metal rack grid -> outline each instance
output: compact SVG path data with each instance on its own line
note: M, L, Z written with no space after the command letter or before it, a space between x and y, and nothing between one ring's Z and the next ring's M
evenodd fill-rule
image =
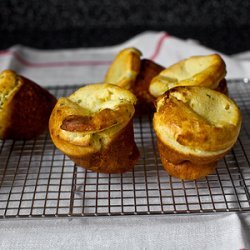
M134 170L123 174L98 174L76 166L72 161L55 148L47 132L35 140L21 141L6 140L0 142L0 218L66 217L73 216L126 215L153 214L177 214L227 212L234 211L250 211L250 165L249 161L250 155L250 84L243 80L231 81L228 82L231 95L240 107L243 115L243 122L240 136L234 148L219 162L216 172L202 179L194 181L182 181L169 176L163 169L160 161L150 117L137 117L134 122L135 140L141 152L140 159ZM66 96L75 90L76 86L68 86L66 87L53 87L48 89L57 96Z

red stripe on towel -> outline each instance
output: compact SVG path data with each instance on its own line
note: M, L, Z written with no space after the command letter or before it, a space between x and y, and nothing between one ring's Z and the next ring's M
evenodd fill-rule
M170 35L166 33L164 33L160 38L157 44L156 45L155 51L154 52L150 58L151 60L155 60L157 56L158 56L162 47L164 40L170 37Z
M22 57L17 52L7 51L0 51L0 56L3 56L10 55L14 56L17 61L22 64L28 67L42 68L45 67L54 67L77 66L97 66L108 65L112 62L110 61L76 61L58 62L47 62L37 63L31 62L27 60Z
M2 50L4 51L0 51L0 56L7 56L11 55L20 63L28 67L38 68L51 67L64 67L87 66L98 66L109 65L113 62L111 61L76 61L56 62L45 62L37 63L31 62L22 57L21 55L16 52L11 51L7 50ZM164 33L160 38L156 45L155 49L150 59L153 60L159 55L163 42L166 38L171 37L166 33Z

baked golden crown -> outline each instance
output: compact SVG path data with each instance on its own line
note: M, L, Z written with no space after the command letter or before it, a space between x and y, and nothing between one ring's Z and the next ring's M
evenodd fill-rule
M56 98L45 89L34 82L22 76L11 70L6 70L0 73L0 139L31 139L39 135L48 128L48 121L52 110L56 102Z
M105 76L104 82L109 83L116 84L121 87L128 89L131 89L135 80L137 76L140 71L141 62L140 58L142 54L141 53L138 49L132 47L130 48L126 48L119 52L110 66Z
M101 149L107 147L112 140L122 128L124 128L132 118L134 113L134 105L136 102L136 97L129 91L113 84L92 84L81 88L68 97L63 97L59 99L52 113L50 120L50 130L53 142L65 153L76 156L96 152Z
M226 69L225 64L221 57L216 54L205 56L195 56L188 58L170 66L164 70L152 80L149 87L149 91L154 97L158 97L168 90L177 86L200 86L207 87L212 89L216 89L221 81L226 75Z
M241 113L235 102L225 95L213 90L204 87L190 86L184 87L177 87L168 91L162 96L157 99L157 111L154 116L153 122L156 133L161 142L169 147L174 151L183 156L182 160L189 160L193 157L198 157L206 161L215 160L217 156L221 155L228 151L235 143L240 131L241 123Z

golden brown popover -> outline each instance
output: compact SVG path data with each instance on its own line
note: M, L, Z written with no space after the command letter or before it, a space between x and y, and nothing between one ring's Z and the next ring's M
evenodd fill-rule
M48 128L48 121L52 110L56 102L56 98L47 91L32 81L20 75L17 75L13 70L6 70L0 73L0 139L31 139L36 137Z
M232 147L236 141L240 131L241 125L241 113L235 102L225 95L217 91L205 87L191 86L182 86L173 88L168 91L157 99L156 106L157 110L153 119L153 126L157 136L158 146L163 166L171 175L181 179L191 180L206 176L214 171L217 161L221 159Z
M227 86L227 82L225 78L221 80L218 85L214 90L215 90L224 94L228 96L229 94L228 88Z
M132 47L130 48L126 48L122 50L117 54L109 68L105 76L104 82L106 83L110 83L115 84L126 89L132 89L134 83L137 76L140 71L141 64L141 60L140 58L142 54L141 53L138 49Z
M149 92L149 85L152 79L160 73L163 69L165 68L161 66L148 59L141 59L142 53L135 48L127 48L119 52L112 63L107 72L105 77L104 82L115 84L129 90L135 94L137 98L136 113L141 114L151 112L156 109L154 107L154 102L155 98Z
M151 96L157 97L163 94L168 90L177 86L200 86L207 87L211 89L216 89L220 91L225 94L227 93L227 89L226 82L224 78L226 74L226 68L225 64L223 60L220 56L216 54L205 56L194 56L176 63L162 71L161 73L154 78L152 80L149 87L149 92L153 95Z
M131 91L135 94L137 98L136 111L138 114L142 114L151 113L155 110L155 104L154 106L155 97L152 96L149 91L149 86L152 79L160 73L165 68L158 64L157 64L151 60L146 59L142 59L141 62L141 68L139 73L134 83L133 88Z
M128 90L112 84L92 84L81 88L68 97L63 97L59 99L50 117L49 126L51 137L56 147L71 158L78 165L93 171L105 173L119 173L127 171L133 168L139 157L139 152L134 141L133 126L132 120L135 111L134 106L136 102L136 97Z

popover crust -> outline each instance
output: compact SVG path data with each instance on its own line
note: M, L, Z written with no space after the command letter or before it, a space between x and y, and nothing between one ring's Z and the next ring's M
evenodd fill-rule
M142 54L138 49L131 47L133 48L126 48L119 52L114 59L107 72L105 77L104 82L115 84L122 87L127 89L134 93L138 100L135 108L136 110L136 114L145 114L152 113L155 109L154 105L155 97L152 96L149 91L149 87L151 80L159 74L165 68L148 59L141 59Z
M226 68L225 64L223 60L220 56L216 54L204 56L194 56L178 62L168 67L164 70L152 80L149 87L149 91L154 97L158 97L164 93L168 90L177 86L200 86L207 87L212 89L216 89L221 81L223 80L226 74Z
M122 50L117 54L109 68L105 76L104 82L107 83L117 84L117 85L126 89L132 89L134 83L137 76L140 71L141 64L141 60L140 58L142 54L141 53L138 49L131 47L133 48L126 48Z
M129 91L113 84L92 84L79 89L67 98L64 97L59 99L51 115L49 124L51 137L56 146L76 163L81 166L94 171L106 173L115 173L127 171L133 167L138 159L139 153L134 140L132 119L135 111L134 106L136 102L136 97Z
M48 121L52 110L56 102L56 98L45 89L32 81L22 76L18 75L13 70L5 70L0 75L0 139L31 139L38 136L48 128Z
M154 115L153 122L154 129L156 133L162 161L173 164L190 164L200 165L201 168L208 164L209 168L229 151L236 141L239 134L242 120L240 111L236 104L227 96L216 91L204 87L190 86L172 88L157 99L157 110ZM185 171L184 166L182 171Z
M136 106L136 113L141 115L143 114L152 113L155 109L154 102L156 98L150 94L149 90L149 86L152 79L160 73L165 68L158 64L157 64L151 60L146 59L142 59L141 62L141 67L140 72L137 77L131 91L135 94L138 100Z

